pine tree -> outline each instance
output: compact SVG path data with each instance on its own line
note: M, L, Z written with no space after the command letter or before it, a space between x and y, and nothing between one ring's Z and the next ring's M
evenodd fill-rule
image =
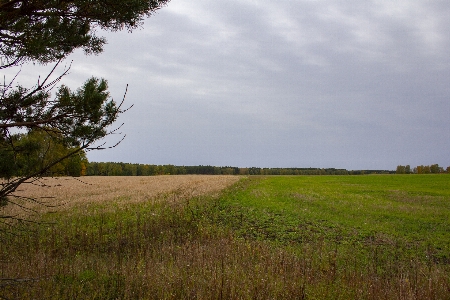
M29 179L41 176L52 170L67 159L83 156L82 152L91 149L103 149L105 146L94 146L95 143L114 131L111 127L124 110L122 106L125 96L119 104L109 96L107 80L90 77L76 92L59 83L68 72L70 67L66 68L56 79L51 79L56 68L63 60L76 49L81 48L88 54L97 54L102 52L106 39L95 34L97 29L116 31L124 29L131 31L142 25L144 18L150 16L170 1L167 0L0 0L0 69L3 69L32 62L41 64L54 63L54 68L48 75L38 79L36 85L28 88L19 85L13 80L0 88L0 180L0 198L4 204L8 195L12 195L18 187ZM42 143L19 143L20 138L31 133L40 132L68 151L57 151L47 160L40 160L40 164L23 166L23 158L28 152L31 163L31 153L42 151ZM75 174L79 172L73 169L69 173Z

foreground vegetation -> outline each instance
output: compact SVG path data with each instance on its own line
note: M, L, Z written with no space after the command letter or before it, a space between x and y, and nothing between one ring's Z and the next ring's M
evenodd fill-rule
M246 177L217 196L185 193L186 185L141 201L132 201L131 192L125 188L108 201L79 205L44 216L42 221L50 223L38 225L16 224L11 234L3 234L0 248L2 277L0 295L8 299L38 298L43 299L292 299L447 299L450 292L450 182L445 175L375 175L369 176Z

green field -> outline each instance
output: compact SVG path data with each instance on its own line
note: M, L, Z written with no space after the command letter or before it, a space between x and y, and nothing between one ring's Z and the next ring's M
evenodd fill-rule
M307 240L311 236L316 238L318 234L329 240L334 240L341 243L378 241L376 243L398 243L411 248L432 249L434 254L433 259L450 262L450 178L446 176L374 175L370 176L355 176L269 177L249 180L245 188L223 199L223 205L235 211L229 223L244 236L286 242ZM239 222L241 215L245 217L245 222Z
M43 220L56 223L29 227L25 235L17 225L17 235L3 234L1 252L2 278L29 278L24 282L3 281L0 292L5 298L92 299L450 299L450 175L371 175L367 176L290 176L246 177L216 197L204 196L190 198L179 192L162 195L167 201L152 201L126 205L127 197L122 197L114 202L73 209L43 216Z

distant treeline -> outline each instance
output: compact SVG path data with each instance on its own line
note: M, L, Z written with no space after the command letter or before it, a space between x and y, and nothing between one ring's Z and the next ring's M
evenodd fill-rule
M411 169L410 165L402 166L403 165L398 165L396 169L396 173L399 174L427 174L434 173L432 174L441 173L450 173L450 166L445 169L437 164L432 164L434 165L421 165Z
M86 169L86 175L91 176L143 176L166 175L203 174L201 175L352 175L375 174L384 174L395 173L395 171L383 170L357 170L349 171L345 169L325 168L258 168L254 167L250 168L244 168L225 166L226 167L206 166L185 166L163 165L134 164L128 163L104 162L89 162Z

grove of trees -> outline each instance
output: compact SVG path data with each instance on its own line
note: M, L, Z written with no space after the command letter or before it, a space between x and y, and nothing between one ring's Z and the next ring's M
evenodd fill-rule
M28 174L38 172L53 161L57 161L59 157L63 157L72 152L77 152L66 159L54 164L43 173L42 176L74 176L74 177L86 175L87 159L84 151L77 151L78 149L74 147L68 147L60 142L61 139L56 132L48 132L32 129L25 133L16 134L14 137L14 145L16 148L16 153L13 151L1 151L0 172L5 175L6 173L9 178L14 177L22 177Z
M431 174L444 173L450 173L450 167L447 167L445 171L443 167L441 167L437 164L432 164L434 165L421 165L416 167L412 169L409 165L404 166L400 165L397 166L396 171L397 174L428 174L433 173Z

